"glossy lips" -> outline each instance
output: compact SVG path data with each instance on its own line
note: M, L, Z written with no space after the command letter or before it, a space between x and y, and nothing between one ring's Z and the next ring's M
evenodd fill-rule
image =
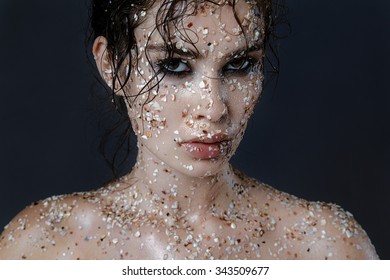
M216 134L209 138L195 138L185 142L181 143L181 144L185 149L188 152L195 158L203 160L208 159L216 158L220 156L226 148L228 141L226 139L226 135L222 134Z

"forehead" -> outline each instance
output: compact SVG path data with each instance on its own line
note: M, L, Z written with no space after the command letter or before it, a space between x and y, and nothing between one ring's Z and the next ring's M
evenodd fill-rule
M177 48L190 44L200 48L221 45L226 50L241 47L246 44L252 45L256 44L262 40L263 21L260 14L257 10L256 5L243 0L238 0L234 6L227 4L218 4L206 2L195 4L193 3L185 7L181 3L176 6L172 13L167 12L169 7L161 5L161 1L157 1L153 8L147 12L146 19L140 26L136 28L135 33L138 42L138 46L144 48L148 46L159 45L163 42L169 42L175 44Z

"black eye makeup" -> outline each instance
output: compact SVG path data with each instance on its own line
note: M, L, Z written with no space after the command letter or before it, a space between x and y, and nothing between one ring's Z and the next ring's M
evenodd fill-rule
M259 64L259 60L253 57L249 56L240 56L232 59L225 64L220 71L220 76L229 75L234 75L243 76L248 74L254 71ZM159 60L155 65L157 70L157 73L166 75L171 76L181 77L192 74L193 71L189 61L185 59L179 58L170 58L168 59Z
M222 74L235 75L233 74L239 75L243 75L248 74L254 71L256 66L259 64L259 61L253 57L248 56L244 56L242 57L234 58L226 64L225 65L222 69Z
M186 60L179 58L173 58L169 59L161 60L156 63L157 71L158 73L162 73L165 75L179 76L184 76L189 74L193 71L192 70L189 64Z

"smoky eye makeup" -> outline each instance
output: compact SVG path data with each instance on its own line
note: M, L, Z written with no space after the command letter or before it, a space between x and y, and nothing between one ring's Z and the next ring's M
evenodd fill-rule
M188 61L184 59L180 58L174 58L163 59L156 62L155 65L156 70L157 68L157 73L172 76L182 77L188 75L192 73L192 69Z
M237 57L232 59L225 64L222 69L222 74L225 75L236 75L241 76L254 72L256 68L260 63L260 60L255 58L256 57L248 56L240 56L242 57Z
M259 59L249 56L243 56L234 58L227 62L222 68L220 72L221 76L232 76L230 75L244 76L255 71L257 67L260 63ZM193 72L192 68L190 64L187 60L180 58L172 58L160 60L155 63L155 68L158 74L162 74L177 77L181 77L189 75Z

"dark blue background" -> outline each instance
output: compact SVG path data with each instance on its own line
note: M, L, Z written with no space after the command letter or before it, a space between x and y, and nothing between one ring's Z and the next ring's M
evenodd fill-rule
M390 96L390 2L386 0L330 0L324 1L288 0L292 34L281 43L281 73L276 92L269 87L249 125L246 137L233 161L236 166L251 175L282 190L310 200L320 200L339 204L351 212L367 231L381 258L390 260L390 202L390 150ZM31 202L56 194L87 190L98 187L112 177L97 149L99 138L93 94L95 81L86 59L84 43L87 11L85 0L47 1L22 1L0 0L0 172L0 227L4 226L13 216Z

